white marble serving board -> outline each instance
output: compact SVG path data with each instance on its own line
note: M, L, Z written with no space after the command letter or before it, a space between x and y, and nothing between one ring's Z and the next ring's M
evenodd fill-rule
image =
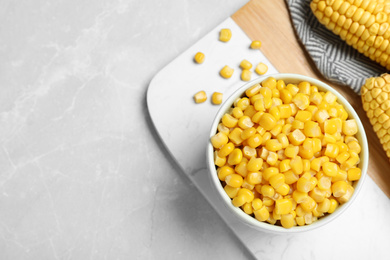
M175 159L182 171L194 184L219 214L221 218L233 232L244 244L255 258L264 259L387 259L387 248L390 244L390 201L370 178L366 178L365 185L353 205L350 206L345 214L325 227L312 231L299 234L280 235L264 233L253 230L232 218L228 213L226 208L220 204L209 180L206 163L206 145L208 141L208 135L212 121L219 107L211 104L210 97L213 92L222 92L226 98L245 82L241 81L239 64L244 58L255 64L262 62L267 64L269 68L267 75L278 72L261 52L249 48L251 41L232 19L228 18L218 26L165 67L154 77L149 86L147 94L147 103L150 115L159 135L167 150ZM226 64L235 69L234 75L229 79L224 79L218 75L220 69ZM218 40L219 31L223 28L230 28L233 36L229 42L225 43ZM200 90L204 90L210 98L205 103L197 104L193 101L193 95ZM206 57L204 64L194 64L193 57L197 51L203 52Z

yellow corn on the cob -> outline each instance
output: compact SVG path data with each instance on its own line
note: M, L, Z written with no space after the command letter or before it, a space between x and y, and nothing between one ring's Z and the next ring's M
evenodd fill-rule
M361 96L364 110L365 110L370 121L388 157L390 158L390 74L382 74L381 76L377 77L368 78L364 84L361 89Z
M390 47L389 43L390 39L390 0L313 0L310 4L311 9L321 24L325 25L326 27L356 49L361 53L390 70Z

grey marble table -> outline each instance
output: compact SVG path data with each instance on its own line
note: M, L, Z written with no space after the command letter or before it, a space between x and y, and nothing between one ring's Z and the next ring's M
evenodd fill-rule
M148 115L145 99L146 90L153 76L169 62L247 2L243 0L173 1L70 0L66 1L52 0L21 1L1 0L0 5L0 243L0 259L241 259L249 257L244 248L202 196L178 169L161 144Z

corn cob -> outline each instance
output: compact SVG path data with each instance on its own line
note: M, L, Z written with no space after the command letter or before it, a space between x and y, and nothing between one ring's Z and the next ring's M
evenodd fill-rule
M361 53L390 70L390 29L389 25L390 19L390 0L313 0L310 4L311 9L320 23L337 35L343 40Z
M361 89L361 96L364 110L365 110L372 126L378 137L387 155L390 159L390 74L385 73L378 77L368 78L364 84Z

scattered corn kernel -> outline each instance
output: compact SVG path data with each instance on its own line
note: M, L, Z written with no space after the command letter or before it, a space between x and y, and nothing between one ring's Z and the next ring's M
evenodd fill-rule
M234 71L235 70L227 65L225 65L220 71L220 75L224 78L228 79L229 78L233 75Z
M225 28L220 30L219 40L223 42L227 42L231 39L232 35L232 33L230 29Z
M214 92L212 95L212 103L216 105L218 105L222 103L223 94L218 92Z
M195 103L202 103L206 101L207 100L207 96L205 92L206 91L201 91L197 92L194 96Z
M268 70L268 66L265 64L261 62L255 67L255 72L260 75L264 75Z
M250 70L252 68L252 64L247 60L245 59L241 61L240 66L243 70Z
M255 40L251 42L250 48L255 49L260 49L261 45L261 41L257 40Z
M250 70L246 69L244 69L243 71L242 69L241 75L241 79L244 81L250 81L251 79L252 72Z
M205 59L205 57L204 53L200 52L197 52L194 57L194 61L199 64L203 63Z

